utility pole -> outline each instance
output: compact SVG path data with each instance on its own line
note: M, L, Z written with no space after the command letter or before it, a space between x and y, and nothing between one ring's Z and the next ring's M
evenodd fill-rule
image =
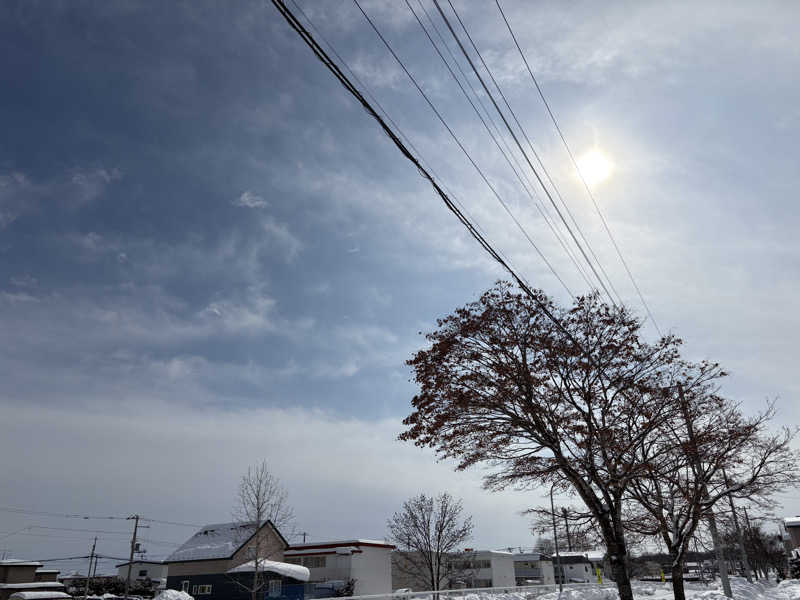
M88 565L86 582L84 598L88 598L90 586L91 577L92 573L92 563L95 558L95 552L97 537L95 536L92 547L90 555L89 565Z
M306 542L307 532L302 532L303 540L304 545Z
M553 499L553 486L551 486L550 495L551 509L554 543L556 555L556 564L555 573L558 574L558 570L561 570L560 556L558 546L558 540L556 524L556 516ZM563 583L566 575L562 572L559 580L559 598L563 590Z
M562 514L564 519L567 539L568 545L568 552L573 550L570 533L569 529L568 512L566 507L562 507Z
M129 592L131 575L132 565L134 558L134 552L135 548L140 516L136 514L126 518L129 520L134 520L135 524L131 541L127 574L124 592L124 598L127 600Z
M728 498L731 510L734 526L737 535L738 543L742 559L742 566L748 583L752 583L751 571L745 547L744 538L741 528L739 527L739 523L732 495L728 494ZM722 472L726 487L730 487L730 483L723 467Z
M708 516L708 523L714 547L724 595L729 598L733 598L732 590L730 584L727 567L713 509L709 507ZM681 408L687 429L687 435L692 447L692 457L696 471L698 475L703 472L702 462L697 451L694 432L685 397L682 386L679 382L677 386L681 404ZM708 498L708 492L707 485L703 484L702 491L704 498Z

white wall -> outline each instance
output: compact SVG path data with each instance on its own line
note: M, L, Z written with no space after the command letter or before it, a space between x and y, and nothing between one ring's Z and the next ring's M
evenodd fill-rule
M134 562L131 566L131 582L140 579L144 579L148 577L153 580L167 579L168 565L164 564L154 564ZM128 564L118 567L118 577L126 580L128 571ZM147 575L139 576L140 570L147 570Z
M391 549L366 546L360 546L362 552L353 554L352 558L351 577L356 580L354 595L387 594L391 592Z
M509 553L491 552L489 556L491 563L491 578L493 587L512 587L516 585L514 566L514 559L513 555ZM485 558L482 555L478 558Z

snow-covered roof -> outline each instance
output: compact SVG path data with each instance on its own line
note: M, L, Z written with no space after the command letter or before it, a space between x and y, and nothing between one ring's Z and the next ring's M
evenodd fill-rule
M28 583L0 583L0 589L23 589L50 588L61 589L65 586L58 582L32 582Z
M310 573L309 569L299 565L267 560L259 560L259 569L268 572L275 573L301 581L306 582L310 579ZM231 573L254 572L255 568L255 561L248 561L227 571Z
M788 517L784 519L784 524L788 527L793 527L800 526L800 516L795 516L797 517Z
M299 553L299 551L306 550L326 548L349 547L370 546L374 546L390 548L395 548L394 545L384 540L360 539L352 539L348 540L340 540L319 542L315 542L299 544L293 544L287 549L286 553Z
M69 594L59 591L23 591L12 593L8 600L53 600L70 599L72 598Z
M0 566L34 566L41 567L43 563L36 561L29 561L18 559L6 559L4 560L0 560Z
M228 558L253 534L253 524L232 522L230 523L210 524L203 527L181 546L166 558L164 562L173 562Z
M38 568L35 572L40 574L45 573L60 573L60 569L49 569Z

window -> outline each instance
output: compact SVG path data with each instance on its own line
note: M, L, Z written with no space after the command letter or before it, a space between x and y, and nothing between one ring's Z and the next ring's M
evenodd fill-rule
M190 581L186 580L183 580L181 586L182 591L188 593L189 591L189 589Z
M210 585L199 585L197 590L197 594L200 595L208 595L212 593L212 586Z
M143 570L139 570L138 575L140 577L146 577L147 575L147 570L145 569L141 569Z
M326 564L326 556L307 556L303 558L302 565L309 568L325 568Z
M198 588L201 587L197 585L193 585L192 588L192 595L197 595L198 593Z
M281 596L281 580L269 580L269 587L268 596L272 598L279 597Z

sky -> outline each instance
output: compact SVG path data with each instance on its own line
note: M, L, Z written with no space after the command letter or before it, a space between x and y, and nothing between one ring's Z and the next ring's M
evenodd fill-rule
M451 491L475 519L474 548L529 547L534 540L522 510L548 502L544 490L483 492L480 468L460 473L428 451L396 440L416 389L404 361L426 344L421 333L504 277L365 112L319 62L269 3L5 2L0 6L0 459L0 555L34 559L88 555L94 530L100 553L125 557L130 522L13 513L5 509L90 516L141 516L188 525L151 524L145 535L148 557L163 557L192 534L194 525L231 519L237 482L249 466L266 459L287 490L299 527L311 541L384 537L386 520L411 494ZM777 398L777 425L800 425L796 371L800 261L797 150L800 121L800 44L795 29L800 6L785 3L501 3L574 154L598 151L612 164L612 174L591 187L660 329L682 337L687 358L717 360L730 371L722 390L751 413ZM409 139L432 170L527 280L565 304L571 298L521 233L351 0L298 1L315 26ZM573 295L590 291L487 134L404 2L363 1L364 8ZM453 2L578 224L625 303L643 316L645 312L553 127L494 3ZM782 495L780 514L800 513L800 492ZM642 335L655 341L658 332L647 322ZM86 566L79 562L51 564L69 570Z

